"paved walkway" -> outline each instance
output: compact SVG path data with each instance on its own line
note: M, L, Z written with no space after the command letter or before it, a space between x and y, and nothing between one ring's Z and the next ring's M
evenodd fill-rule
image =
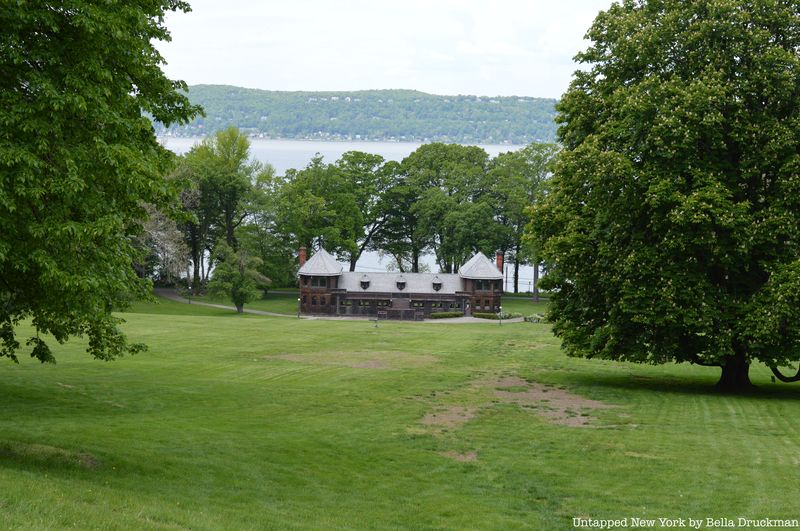
M174 289L164 288L155 288L154 293L158 296L177 302L227 310L236 311L235 307L226 305L202 302L188 299L179 295ZM426 319L421 323L434 323L467 324L472 323L493 324L500 325L501 321L496 320L484 319L471 317L463 317L440 319ZM369 321L374 319L367 316L300 316L301 319L314 320L355 321ZM270 316L288 318L298 318L297 314L291 315L244 308L244 313L266 316ZM513 323L522 322L525 320L521 317L512 319L504 319L502 323Z

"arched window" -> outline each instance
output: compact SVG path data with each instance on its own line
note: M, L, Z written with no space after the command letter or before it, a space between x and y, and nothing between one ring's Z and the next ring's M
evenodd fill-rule
M312 303L311 301L312 306L316 306L317 304L317 298L316 296L312 296Z

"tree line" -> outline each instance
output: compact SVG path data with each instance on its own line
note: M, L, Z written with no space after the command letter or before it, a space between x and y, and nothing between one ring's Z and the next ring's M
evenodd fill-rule
M502 143L525 144L533 141L554 142L556 130L554 99L519 97L438 96L411 90L383 90L332 92L299 92L271 91L220 85L198 85L189 87L188 98L204 108L205 115L196 117L189 124L177 124L167 127L154 123L158 135L171 134L178 136L207 136L234 126L251 136L330 140L388 140L426 142L434 141L481 144Z
M531 144L520 150L501 154L492 158L480 147L438 143L425 144L398 163L373 154L350 150L332 163L317 155L304 168L287 170L281 177L270 166L251 159L248 138L233 127L205 139L180 158L171 178L182 188L179 220L172 231L147 226L147 236L172 233L175 253L161 252L156 237L150 237L149 266L141 269L146 274L169 282L185 276L196 293L208 288L231 292L234 273L229 270L235 262L242 284L248 270L250 291L268 279L277 287L295 284L297 248L325 248L353 269L366 251L376 251L390 257L391 266L399 271L420 272L422 255L431 253L442 272L453 273L477 250L489 255L500 249L514 269L514 291L518 291L520 266L535 260L523 237L529 206L541 192L557 148L554 144ZM221 276L227 279L220 288Z

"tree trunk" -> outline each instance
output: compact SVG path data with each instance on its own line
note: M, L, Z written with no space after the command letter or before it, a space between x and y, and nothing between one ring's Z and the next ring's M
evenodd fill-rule
M412 263L411 272L414 273L418 273L419 271L419 252L416 248L412 248Z
M722 370L720 379L717 384L718 388L725 391L740 392L751 390L754 388L749 378L749 363L742 348L736 348L736 354L726 360L721 368Z
M354 272L355 270L358 258L354 255L356 254L351 254L351 258L349 262L349 270L350 272Z
M199 293L201 280L200 273L200 262L199 253L193 253L192 263L193 261L192 270L193 268L192 280L192 289L195 294Z
M537 260L534 260L533 265L533 272L534 276L533 283L533 302L539 302L540 300L538 287L539 273L539 264Z
M514 268L514 275L513 290L515 294L519 293L519 268L520 264L518 256L518 253L515 253Z
M243 304L235 304L235 305L237 312L237 313L242 314L243 312Z

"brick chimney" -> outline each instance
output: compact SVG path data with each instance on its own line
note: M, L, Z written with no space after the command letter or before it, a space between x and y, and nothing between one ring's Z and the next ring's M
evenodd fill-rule
M307 251L306 247L300 247L298 251L298 255L299 265L301 268L305 263L307 259Z
M503 272L504 258L503 252L498 250L496 253L496 266L498 270L502 273Z

